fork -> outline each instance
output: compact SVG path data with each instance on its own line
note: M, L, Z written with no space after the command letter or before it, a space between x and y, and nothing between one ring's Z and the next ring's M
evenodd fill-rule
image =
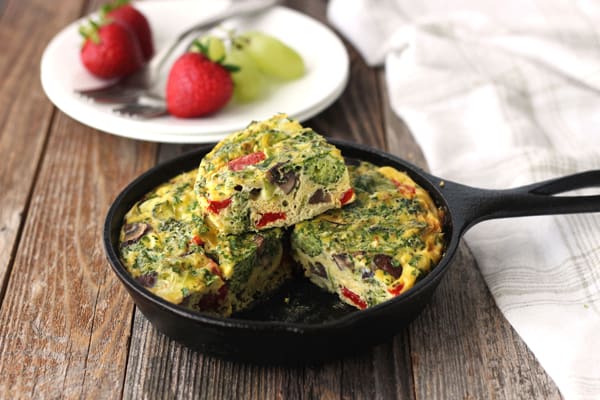
M157 100L155 104L149 104L143 103L138 100L124 105L119 107L113 108L112 111L118 114L130 117L141 119L149 119L156 118L162 116L168 115L165 101L161 99L162 100Z
M245 0L243 1L232 2L232 7L224 11L212 16L180 33L172 42L153 57L145 66L135 73L106 86L98 88L74 90L80 95L99 103L116 104L132 103L114 111L126 114L154 117L162 114L158 111L165 110L163 96L156 87L161 77L161 71L173 52L185 42L187 48L191 42L190 36L213 28L227 19L240 16L254 14L265 10L277 4L281 0ZM141 111L142 107L146 108L152 106L152 112L146 111Z

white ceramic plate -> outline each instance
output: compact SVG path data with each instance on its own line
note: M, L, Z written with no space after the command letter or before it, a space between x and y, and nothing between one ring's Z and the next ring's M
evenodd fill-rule
M301 121L310 118L331 104L344 90L348 78L349 68L348 55L340 39L328 28L319 22L303 14L284 7L278 6L256 16L229 21L226 27L236 27L240 31L254 29L273 34L298 51L304 59L307 69L306 75L295 81L279 84L264 97L247 104L239 104L232 101L226 107L210 117L191 119L180 119L168 116L147 120L135 119L118 115L111 111L115 106L97 104L74 93L76 89L100 87L107 83L95 78L85 70L79 59L79 50L82 40L78 33L78 28L85 20L76 21L59 32L47 46L41 61L41 77L42 85L49 99L62 111L82 123L106 132L126 137L150 141L178 143L199 143L217 141L232 132L244 128L250 121L264 119L278 112L284 112ZM220 11L230 3L222 1L196 0L161 1L163 0L134 3L147 17L153 29L155 47L159 49L180 32L201 21L203 15Z

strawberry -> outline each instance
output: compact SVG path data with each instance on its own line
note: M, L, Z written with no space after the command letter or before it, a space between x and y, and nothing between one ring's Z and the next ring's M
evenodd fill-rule
M130 28L135 34L140 45L145 61L147 61L154 55L154 47L150 25L146 17L137 9L130 4L129 0L116 0L101 7L101 14L103 19L112 20L122 23Z
M80 57L85 67L95 76L106 79L121 77L134 72L142 66L144 61L140 47L134 35L129 28L122 24L117 22L111 22L100 25L91 20L89 25L80 27L80 33L84 36L85 40L80 52Z
M201 53L188 52L179 57L173 65L169 73L166 92L167 108L170 114L178 117L189 118L202 116L213 113L225 106L231 98L233 90L233 84L230 73L225 66L211 61Z

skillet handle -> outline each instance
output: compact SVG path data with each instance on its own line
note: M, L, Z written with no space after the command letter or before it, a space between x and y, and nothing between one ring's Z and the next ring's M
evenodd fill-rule
M584 172L506 190L490 190L471 187L451 182L445 182L441 189L455 217L454 223L459 232L463 233L476 223L490 219L526 216L596 212L600 212L600 195L574 196L554 196L554 195L572 190L596 187L600 187L600 170L592 170Z

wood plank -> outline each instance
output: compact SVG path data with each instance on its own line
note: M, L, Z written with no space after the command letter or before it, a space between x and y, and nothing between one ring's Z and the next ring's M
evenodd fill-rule
M4 11L0 27L3 40L2 45L10 56L1 58L0 71L10 75L10 79L3 81L2 134L0 149L10 148L14 153L2 152L2 156L15 169L13 179L29 180L30 170L36 168L46 132L50 128L48 140L18 247L0 314L0 393L7 398L81 398L118 398L121 394L134 306L106 262L101 237L104 218L111 202L124 184L155 163L156 145L117 138L90 129L57 112L51 123L52 107L41 92L37 78L41 51L51 36L63 26L80 15L84 2L65 2L61 5L40 1L19 2L11 0ZM90 2L89 6L94 8L98 3ZM9 104L7 98L18 101ZM22 48L26 56L21 57Z
M53 127L37 185L32 196L30 213L27 218L0 314L0 392L20 397L29 392L32 397L119 397L123 380L134 305L106 262L101 238L104 218L110 204L120 189L136 176L155 162L155 145L112 137L82 126L60 113Z
M340 360L297 367L264 365L224 360L193 351L171 340L154 329L145 317L136 310L125 385L124 398L190 399L195 398L234 399L241 398L264 399L283 398L305 399L320 398L327 399L350 398L410 398L411 389L402 379L411 375L407 372L410 360L405 342L399 339L393 343L377 346L371 351Z
M531 353L498 309L477 267L477 263L464 243L460 247L453 266L448 272L429 306L412 324L409 329L416 399L444 398L541 398L548 399L561 398L558 390ZM391 152L426 169L426 160L403 121L395 115L386 99L385 115L387 136Z
M559 391L497 308L485 284L467 247L463 244L453 266L447 274L432 302L422 315L411 326L411 349L417 398L538 398L551 399L560 398Z
M75 2L63 7L49 7L48 2L40 0L22 1L12 0L1 4L0 25L0 82L0 171L0 233L0 304L16 248L16 242L21 230L23 217L27 210L29 198L53 113L53 108L43 93L39 79L39 61L48 39L62 26L79 15L81 8L81 2Z

